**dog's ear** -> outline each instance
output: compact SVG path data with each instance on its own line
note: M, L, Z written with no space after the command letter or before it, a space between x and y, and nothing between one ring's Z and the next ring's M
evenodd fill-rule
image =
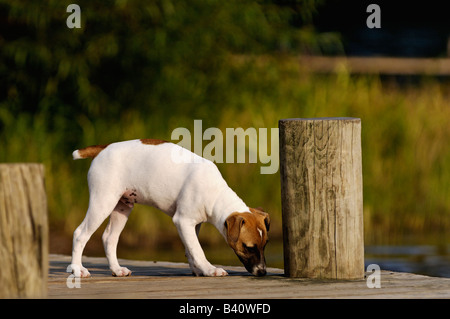
M266 227L266 231L269 232L270 228L270 218L268 213L265 213L266 217L265 215L264 222Z
M267 232L269 231L270 227L270 219L269 214L264 211L261 207L257 207L259 208L250 208L250 211L255 214L258 214L264 217L264 221L266 228Z
M269 232L270 228L270 217L268 213L264 212L262 212L264 216L264 223L266 227L266 231Z
M226 219L225 223L225 227L227 231L227 241L230 243L236 243L239 237L241 227L244 222L244 218L238 214L232 214Z

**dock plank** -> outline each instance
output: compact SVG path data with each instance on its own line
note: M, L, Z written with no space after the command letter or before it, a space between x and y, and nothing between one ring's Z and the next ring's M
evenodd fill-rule
M70 274L65 271L70 263L70 257L61 255L50 255L50 259L48 283L48 298L100 298L104 299L115 298L207 298L211 299L231 298L235 299L288 298L450 298L450 278L431 277L407 273L401 273L382 270L381 275L381 288L368 288L365 280L351 281L332 281L314 280L299 278L288 278L283 276L284 270L273 268L268 268L268 274L264 277L255 277L247 273L244 267L223 266L230 274L226 277L193 277L187 263L180 263L126 260L118 260L121 264L134 272L131 276L122 278L112 277L105 258L93 257L83 257L84 266L90 270L92 277L80 280L80 288L68 288L66 282Z

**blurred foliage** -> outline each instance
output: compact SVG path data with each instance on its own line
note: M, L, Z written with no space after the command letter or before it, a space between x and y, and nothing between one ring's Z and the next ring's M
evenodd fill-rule
M69 149L79 143L78 137L83 133L83 123L88 119L102 118L105 122L115 121L131 110L138 110L142 116L166 118L171 114L180 112L194 116L202 116L211 112L210 105L225 106L229 95L222 87L232 76L236 80L240 79L239 70L229 68L228 61L229 55L257 55L270 52L288 52L299 50L319 50L322 36L316 36L308 24L315 9L316 0L292 1L216 1L212 0L110 1L80 1L82 29L70 29L66 27L66 8L70 1L49 0L44 2L36 1L0 1L1 32L0 97L4 117L25 112L32 114L41 114L50 132L69 132L67 141ZM325 35L324 44L329 41L329 35ZM293 23L304 27L292 28Z
M86 175L90 161L71 161L72 150L86 146L142 137L170 139L171 131L179 126L193 130L193 119L203 119L203 128L252 127L277 127L279 119L291 117L349 116L362 117L363 134L364 204L366 237L369 241L386 240L395 232L400 234L442 231L450 226L450 151L448 145L450 134L450 94L446 85L426 79L418 85L404 88L383 86L378 77L352 77L344 70L333 76L311 75L302 68L302 61L295 57L300 53L320 53L341 48L337 34L316 34L311 19L321 1L311 0L285 1L218 0L104 1L77 1L81 8L81 29L66 28L68 1L0 1L0 162L43 162L45 166L51 229L64 229L68 238L84 216L88 202ZM272 237L281 238L281 219L279 175L259 175L259 164L219 164L220 169L231 187L251 206L262 206L272 213ZM136 207L122 236L125 243L154 247L161 239L161 230L176 237L175 227L170 228L170 219L163 214L150 212L148 208ZM224 242L216 231L211 232L208 242Z

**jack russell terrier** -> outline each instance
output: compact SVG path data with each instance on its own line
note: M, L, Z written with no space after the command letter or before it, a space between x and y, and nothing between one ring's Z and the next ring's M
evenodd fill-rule
M88 209L84 220L74 232L71 268L76 277L89 277L90 273L82 265L82 252L89 238L109 215L110 219L102 238L109 266L114 276L129 276L132 271L119 265L116 254L118 240L135 203L153 206L171 216L186 250L186 255L192 272L197 276L227 276L225 269L214 267L206 258L197 238L201 223L206 222L212 223L219 231L250 273L257 276L262 276L266 274L264 251L268 238L270 220L268 214L262 210L248 207L227 184L214 163L197 155L178 145L161 140L151 139L139 139L104 145L90 146L73 152L73 159L93 158L88 174L88 181L90 197ZM180 161L178 156L192 159Z

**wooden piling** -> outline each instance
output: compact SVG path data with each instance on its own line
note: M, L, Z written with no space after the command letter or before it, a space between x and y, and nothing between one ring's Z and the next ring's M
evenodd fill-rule
M0 298L45 298L47 294L48 252L48 237L47 204L44 182L44 166L40 164L28 163L26 164L0 164Z
M284 119L279 121L280 145L280 165L285 273L290 277L300 277L330 279L364 279L364 256L361 141L361 120L356 118L316 118L314 119Z

